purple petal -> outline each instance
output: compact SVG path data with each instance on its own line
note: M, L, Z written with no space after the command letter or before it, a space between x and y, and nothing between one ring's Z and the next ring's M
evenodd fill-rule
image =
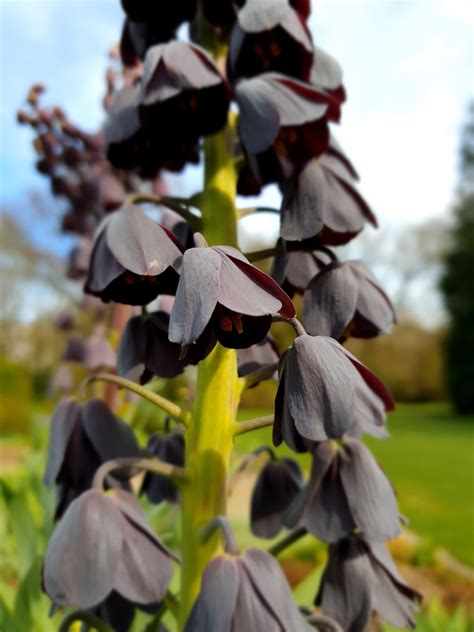
M119 457L137 457L141 455L134 435L131 429L121 420L115 416L103 400L94 399L89 401L84 405L82 415L83 420L82 424L85 431L94 448L104 461L110 460Z
M114 580L114 589L120 594L131 601L141 604L157 603L164 597L172 576L172 563L170 557L152 540L124 517L122 517L124 540L120 560Z
M343 629L353 632L362 632L369 621L373 606L373 593L375 582L373 571L364 550L356 541L344 540L329 547L329 559L328 564L324 572L319 596L323 613L339 622Z
M340 475L355 522L366 538L372 541L385 541L391 539L400 533L400 528L398 507L393 489L389 481L367 448L359 442L353 439L345 438L345 448L341 453Z
M181 253L177 247L160 225L147 217L139 208L128 203L113 214L106 231L107 244L117 261L128 270L139 275L157 276L162 273L180 257Z
M353 385L354 378L351 365L343 360L340 355L328 342L332 339L320 336L316 337L304 335L296 339L289 353L285 370L287 374L285 389L287 404L298 431L302 436L313 441L320 441L341 436L353 424L355 396Z
M184 628L184 632L209 632L213 630L226 632L231 630L240 584L239 570L235 560L219 557L212 560L207 566L204 572L201 585L201 590Z
M211 248L194 248L186 251L182 259L180 279L170 318L169 340L183 345L190 344L196 340L204 330L211 317L218 300L220 284L220 274L223 257Z
M242 562L260 599L275 617L284 630L305 630L304 619L295 604L286 578L278 562L271 555L261 550L252 548L246 550L242 556ZM270 629L271 628L241 628L244 629Z
M55 482L63 464L68 445L81 413L80 407L75 400L67 398L60 403L56 409L52 418L49 436L47 463L43 481L46 486L51 487Z
M328 266L311 281L304 294L303 320L305 327L310 334L328 336L339 339L355 314L358 291L357 284L350 267L339 263L333 263Z
M90 490L82 495L71 504L53 534L48 546L44 563L44 579L45 589L55 604L64 606L71 605L84 609L89 609L104 600L113 588L113 583L119 562L123 543L122 518L112 502L102 493L95 490Z

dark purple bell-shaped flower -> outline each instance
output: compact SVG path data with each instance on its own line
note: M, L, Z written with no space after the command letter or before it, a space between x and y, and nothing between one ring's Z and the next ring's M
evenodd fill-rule
M174 28L170 28L159 19L150 21L134 21L129 19L125 19L123 24L119 46L120 57L124 66L132 68L138 66L145 57L148 50L155 45L158 45L174 38L175 34ZM151 2L150 5L157 5Z
M129 632L136 613L137 608L151 614L155 613L159 608L160 604L138 604L125 598L116 591L112 591L104 601L89 611L98 617L112 628L116 632ZM158 628L157 632L165 632Z
M150 302L160 294L173 294L176 289L178 277L172 266L181 255L181 251L176 244L174 236L148 217L138 208L131 204L126 204L119 210L107 217L99 228L95 237L89 272L85 287L85 291L99 297L105 302L113 301L133 305L144 305Z
M281 286L291 298L297 293L302 295L310 281L333 260L326 253L318 251L291 251L274 257L271 273L272 278Z
M204 632L217 631L221 632L246 631L288 631L309 632L314 629L306 622L293 601L290 589L281 568L274 558L267 553L257 549L247 549L239 557L220 556L213 559L205 569L199 594L184 628L185 632Z
M89 371L108 370L115 369L117 364L117 355L114 349L108 341L99 335L92 335L85 340L85 352L84 365Z
M129 19L135 22L158 22L162 31L174 31L181 23L193 19L196 8L196 0L182 0L174 3L152 2L148 0L121 0L121 4L124 11Z
M313 62L311 70L310 79L311 83L324 89L328 92L342 104L346 99L346 95L343 83L343 75L341 66L332 56L320 48L315 46L313 53Z
M281 356L279 372L280 378L275 404L275 420L273 430L273 439L275 446L284 441L294 450L301 451L308 449L308 442L323 441L327 439L340 437L363 419L366 425L384 426L385 412L394 408L394 402L392 396L380 380L351 354L331 337L302 335L296 338L292 347Z
M302 170L286 184L281 209L281 237L287 241L300 241L317 236L320 242L327 245L339 245L347 243L359 233L367 222L377 227L376 218L354 186L357 176L351 164L336 143L335 139L331 137L329 148L320 158L308 161Z
M357 440L346 437L341 448L333 441L321 442L314 450L310 479L283 516L282 521L285 526L292 528L298 524L323 541L334 542L347 536L357 529L370 541L386 541L397 536L400 531L399 515L395 494L388 479L368 449Z
M272 314L279 313L288 318L294 317L295 310L291 300L269 276L249 263L245 257L236 249L225 246L205 247L187 249L176 266L180 274L180 279L170 319L169 340L183 346L190 345L199 338L210 322L216 337L222 345L232 348L246 348L264 339L270 328Z
M44 562L43 577L45 590L55 604L59 606L74 606L88 611L101 603L114 592L135 604L155 604L161 601L169 585L172 574L172 555L156 537L148 525L146 518L133 495L121 490L114 490L106 493L93 489L85 492L71 504L53 534L48 546Z
M97 469L103 462L120 457L139 457L141 453L133 433L128 426L114 415L102 400L93 399L81 406L70 398L62 401L56 409L51 422L47 462L44 477L45 484L50 487L56 484L58 493L56 516L60 516L71 501L91 485L93 477Z
M204 17L212 26L224 29L229 29L235 21L238 6L242 6L245 0L202 0L201 4Z
M172 147L163 145L160 137L142 125L139 116L139 107L140 85L136 84L130 86L126 86L117 92L108 111L108 115L104 127L104 133L106 149L106 157L115 168L131 171L136 171L142 178L153 179L162 167L174 171L180 171L187 162L195 163L199 161L199 150L195 143L188 143L176 142Z
M282 514L289 506L303 486L303 478L301 470L297 462L287 457L278 460L274 459L267 462L261 470L256 480L251 499L250 522L252 534L262 538L271 538L277 535L283 527L282 520Z
M117 92L108 111L108 115L104 127L104 134L106 150L106 156L110 163L116 168L129 170L137 168L143 161L145 150L145 141L141 127L138 112L139 85L126 86Z
M60 331L70 331L74 329L76 322L75 318L74 313L69 310L63 310L57 314L53 322L54 327Z
M70 337L67 341L66 345L61 357L61 360L65 362L83 363L85 359L86 355L86 345L84 339L77 335L75 335Z
M244 377L268 365L278 362L280 355L279 350L272 336L267 335L263 340L247 348L238 350L238 373L239 377Z
M265 73L256 77L239 81L235 88L235 98L240 108L239 130L241 141L251 167L257 179L263 184L282 181L296 174L308 161L321 155L327 148L329 140L328 120L338 120L340 114L338 102L323 90L289 77L276 73Z
M210 327L206 328L194 344L190 346L185 358L181 358L181 348L179 344L171 342L168 337L169 325L169 314L164 311L158 311L148 315L136 316L130 318L122 334L118 350L118 358L117 369L119 375L143 384L147 382L154 376L166 378L174 377L182 373L187 365L196 364L206 357L212 351L217 341Z
M329 560L323 575L319 592L316 598L317 605L322 605L322 612L340 623L344 630L351 632L364 632L374 610L392 625L402 628L415 628L415 621L413 615L422 599L420 593L408 586L398 572L389 553L382 543L370 543L359 537L351 537L329 545Z
M368 338L389 332L395 321L395 313L392 303L365 265L358 261L349 261L342 263L334 262L321 271L311 282L305 292L304 301L303 322L309 334L330 336L342 341L350 337Z
M226 125L229 102L227 88L219 71L212 59L204 50L195 45L176 40L167 44L154 46L147 53L144 65L140 96L140 113L143 124L159 137L161 146L167 148L183 141L194 142L201 136L215 133Z
M76 246L73 247L68 257L67 269L66 276L72 280L83 279L86 275L88 270L92 247L91 241L89 237L84 237L79 240Z
M185 443L183 435L179 433L175 433L168 435L155 434L151 436L147 446L148 450L157 458L163 462L182 467L185 462ZM145 491L150 501L157 504L163 501L173 502L177 502L178 498L178 491L175 485L167 478L158 474L147 473L142 486L142 491Z
M48 389L48 394L52 397L59 392L63 395L71 393L74 387L74 381L72 373L69 366L65 365L60 365L55 370L51 377Z
M231 35L228 60L229 74L232 78L251 77L266 72L277 72L304 80L308 80L313 59L313 49L311 35L303 17L293 8L287 0L274 0L270 3L262 0L247 0L239 13Z

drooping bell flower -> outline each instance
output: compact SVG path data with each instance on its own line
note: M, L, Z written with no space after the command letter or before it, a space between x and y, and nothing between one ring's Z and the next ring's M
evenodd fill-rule
M267 335L263 340L255 344L250 347L238 350L238 373L239 377L244 377L264 367L272 364L278 362L280 355L279 350L274 339L271 335Z
M92 243L90 237L82 237L76 246L74 246L69 254L68 259L66 275L69 279L74 280L81 279L85 277L87 273L92 249Z
M330 337L302 335L296 338L291 348L281 356L279 372L279 383L275 404L275 420L273 428L273 440L275 445L280 445L283 441L295 451L306 451L311 443L333 438L339 438L362 420L368 426L384 426L385 412L394 409L394 401L388 390L374 374L336 341Z
M154 175L162 165L163 161L160 153L154 145L153 140L142 128L138 112L139 84L125 86L116 93L108 112L104 127L105 148L107 160L117 169L136 170L143 174Z
M262 185L257 178L244 156L243 155L242 162L238 169L237 188L237 194L243 196L256 196L260 195L262 189Z
M303 80L308 80L313 59L313 47L310 32L303 18L290 4L288 0L247 0L239 12L230 40L228 61L229 75L234 79L245 77L252 77L265 72L277 72Z
M193 19L196 8L196 0L182 0L174 3L152 2L148 0L121 0L121 4L124 11L129 19L136 22L158 21L162 31L174 31L181 23Z
M338 446L334 441L326 441L319 444L314 451L310 478L302 490L296 497L283 516L282 521L285 526L292 528L298 524L323 541L334 542L347 536L357 529L370 541L382 542L396 537L400 531L399 514L395 495L390 482L368 449L359 441L345 436L343 446Z
M91 613L99 618L111 627L116 632L129 632L131 626L136 613L136 610L139 605L125 598L115 591L112 591L105 600L95 607L90 609ZM147 611L151 609L152 611L157 610L160 604L144 606L140 609Z
M217 342L211 328L207 327L194 344L189 347L186 357L182 359L180 345L172 342L168 339L169 323L169 314L163 311L159 311L147 315L137 316L130 318L122 334L118 350L117 370L119 375L143 384L147 382L154 376L166 378L174 377L182 373L187 365L196 364L206 357L212 350Z
M297 175L286 183L282 203L280 236L287 241L299 241L317 236L321 244L338 245L346 244L358 234L367 222L376 227L378 222L367 204L355 188L356 174L351 165L336 142L331 136L329 148L320 158L309 161Z
M170 583L172 574L172 555L158 539L148 525L146 518L133 495L121 490L114 490L106 493L93 489L85 492L71 504L53 534L48 546L44 562L43 579L46 592L57 606L74 606L83 610L88 610L99 605L114 592L136 604L155 604L161 601Z
M258 537L265 538L275 537L283 528L282 515L288 508L300 491L303 485L303 478L301 470L297 462L287 457L280 459L273 459L267 462L259 473L254 486L251 499L250 522L252 533Z
M389 333L396 319L394 309L390 300L366 266L360 261L348 261L343 263L333 262L312 279L305 292L303 319L305 327L310 334L330 336L342 342L349 337L370 338L385 333Z
M62 516L67 505L91 485L96 470L104 462L112 459L124 457L139 457L141 453L133 433L127 425L115 416L102 400L93 399L81 406L73 399L69 398L62 401L55 410L51 423L47 462L43 481L48 487L57 486L57 498L56 517ZM111 477L118 485L127 483Z
M269 276L249 263L239 251L231 247L223 246L208 247L199 235L196 240L203 246L186 250L176 266L180 274L180 278L170 318L169 339L174 342L186 347L196 341L210 322L217 340L224 346L234 348L246 348L262 340L269 331L273 314L280 314L291 319L295 314L295 309L290 299Z
M244 631L275 631L279 630L309 632L314 629L304 619L294 602L286 579L277 561L269 554L261 550L250 548L237 557L219 556L213 559L207 566L204 572L200 591L184 628L184 632L204 632L217 631L221 632Z
M82 363L84 362L86 355L86 346L85 342L83 338L77 335L73 335L68 339L64 350L60 359L65 362Z
M140 63L145 57L148 50L152 47L171 40L175 37L175 32L174 28L170 28L160 20L140 21L125 19L123 25L119 45L119 49L121 60L124 66L130 68L139 67ZM156 3L150 2L148 4L156 6Z
M328 91L338 102L343 103L346 99L346 93L343 84L343 75L341 66L336 59L320 48L315 46L313 56L313 61L310 78L311 83Z
M311 12L311 0L290 0L290 5L301 15L306 19L308 19Z
M73 312L67 309L65 309L57 314L53 322L53 326L60 331L64 331L65 332L73 330L76 324L76 320Z
M106 218L96 233L89 272L85 287L85 291L99 297L105 302L113 301L132 305L147 305L160 294L173 294L176 289L178 277L172 266L181 254L172 235L144 214L138 207L128 203Z
M85 339L85 350L84 365L89 371L108 370L112 370L116 368L117 362L117 355L115 350L109 342L102 335L95 334Z
M183 435L179 433L174 433L167 435L156 433L149 438L147 448L152 455L163 462L182 467L185 462L185 444ZM146 473L143 483L142 488L151 502L157 504L163 501L173 502L177 502L178 498L178 490L174 484L167 478L158 474Z
M282 181L294 175L310 160L319 156L326 150L329 142L328 120L339 120L339 104L326 92L311 85L277 73L265 73L254 78L241 80L236 84L234 94L240 110L239 131L241 141L251 167L258 180L263 184Z
M241 6L246 0L202 0L201 3L203 15L210 24L221 29L229 29L236 19L237 7Z
M422 597L418 592L406 584L396 568L389 553L382 543L370 543L359 537L351 537L329 545L329 560L322 577L320 589L316 598L316 604L321 606L324 614L333 618L346 630L353 632L364 632L373 611L377 612L382 618L397 628L415 628L415 621L413 615L417 610Z
M169 43L152 47L146 55L141 83L140 100L140 114L143 124L155 135L159 136L160 144L165 151L177 144L197 142L198 137L216 133L226 125L229 102L227 88L219 71L211 57L202 49L195 45L176 40Z
M53 398L58 392L62 395L67 395L73 391L74 385L74 379L70 367L66 365L59 365L55 370L51 376L48 388L48 395Z
M303 294L306 288L312 279L331 262L331 258L326 253L318 251L291 251L275 256L272 265L271 275L275 280L289 296L293 298L296 293Z

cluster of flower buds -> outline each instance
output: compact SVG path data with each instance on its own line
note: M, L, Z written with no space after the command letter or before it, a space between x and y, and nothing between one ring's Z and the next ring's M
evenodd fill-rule
M27 107L18 111L18 121L22 124L30 126L34 133L33 145L37 157L36 169L50 180L51 192L56 196L67 199L69 207L62 220L64 231L84 235L90 235L105 213L115 210L125 199L125 187L104 156L104 140L102 131L92 134L85 132L73 123L62 109L55 107L44 107L40 101L45 88L41 85L33 85L27 97Z

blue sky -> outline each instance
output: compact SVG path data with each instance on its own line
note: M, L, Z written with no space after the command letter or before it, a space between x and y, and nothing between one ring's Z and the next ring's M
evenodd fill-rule
M458 0L360 1L318 0L310 22L316 42L337 57L343 65L349 98L344 110L342 126L335 131L362 175L362 189L384 222L411 222L444 213L449 205L456 183L456 156L460 125L468 98L473 94L474 60L473 43L474 9L472 3ZM1 84L0 154L1 198L3 203L18 203L27 188L44 188L45 182L33 172L29 130L14 125L14 114L31 82L42 81L48 85L47 101L65 106L73 119L93 130L102 119L100 103L107 50L119 34L122 15L118 0L0 0Z
M349 99L344 108L342 124L334 131L361 174L361 189L376 212L382 226L409 224L446 214L453 199L457 176L457 152L461 123L469 97L474 94L474 11L473 2L432 0L316 0L310 22L316 43L337 57L343 66ZM53 212L48 221L32 222L27 190L47 191L46 181L34 171L30 131L15 124L15 112L30 85L37 80L46 83L48 90L45 101L63 106L74 120L93 131L103 118L100 102L103 89L103 74L107 64L106 52L119 36L122 16L119 0L0 0L0 204L15 210L35 241L54 245L55 250L65 252L70 242L58 235L58 211ZM197 178L195 173L172 182L181 195L196 187ZM265 203L277 203L277 191L269 189Z

